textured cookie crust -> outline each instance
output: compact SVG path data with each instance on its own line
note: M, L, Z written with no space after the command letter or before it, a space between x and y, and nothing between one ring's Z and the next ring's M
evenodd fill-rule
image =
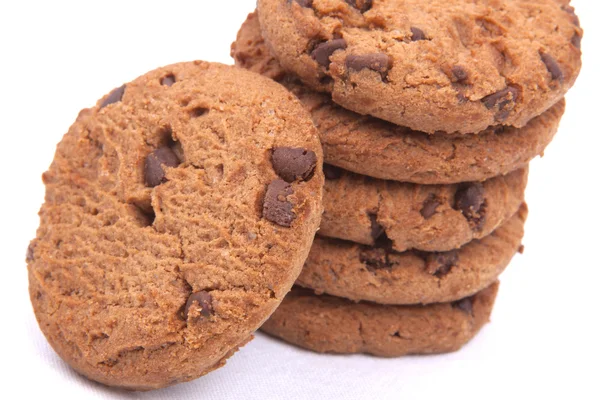
M354 303L348 300L325 295L317 296L306 290L294 288L267 322L261 327L262 331L303 348L322 353L367 353L384 357L394 357L412 354L431 354L451 352L459 349L476 335L483 325L489 321L499 284L497 282L471 297L457 302L418 306L386 306L370 303Z
M31 301L41 329L58 354L81 374L105 384L144 391L194 379L220 366L275 310L298 276L320 221L323 178L321 167L322 157L318 136L305 110L292 94L273 81L238 68L202 62L174 64L151 72L106 95L93 109L83 110L58 146L53 163L43 177L47 194L40 212L40 227L27 252ZM291 159L286 148L303 148L305 154ZM302 177L287 184L281 177L297 176Z
M351 173L325 165L326 181L323 199L324 209L319 235L347 240L371 246L385 237L394 250L402 252L411 249L427 251L447 251L455 249L475 239L480 239L488 235L514 215L523 203L528 174L527 168L480 183L465 183L453 185L423 185L379 180Z
M297 95L309 111L318 130L323 147L325 162L358 173L378 178L425 184L446 184L470 181L478 181L505 174L523 167L536 156L541 154L554 137L565 108L564 99L520 129L505 126L491 127L476 135L452 135L447 133L427 134L396 125L374 118L358 114L333 104L330 96L310 90L284 71L268 49L262 37L256 13L251 13L243 24L231 49L231 54L237 65L277 80Z
M400 253L394 252L384 247L363 246L343 241L324 238L317 236L302 272L296 284L316 291L357 301L365 300L383 304L425 304L454 301L473 294L492 284L505 269L516 252L520 250L527 210L524 204L516 215L488 236L480 240L474 240L460 249L448 252L420 252L412 251Z
M495 125L524 126L529 120L545 111L561 99L577 78L581 65L580 43L583 32L568 0L486 0L482 1L412 0L258 0L258 12L263 34L270 48L285 70L292 72L313 89L331 92L334 101L344 107L359 113L375 116L402 126L429 133L438 131L465 133L478 132Z

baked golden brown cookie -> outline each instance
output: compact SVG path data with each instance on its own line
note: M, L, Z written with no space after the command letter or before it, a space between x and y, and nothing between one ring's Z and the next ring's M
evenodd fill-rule
M271 54L262 37L256 13L251 13L240 29L236 41L232 45L231 53L237 65L269 77L281 83L296 94L309 111L319 132L324 152L325 162L358 173L378 178L425 184L446 184L471 181L479 181L502 175L523 167L536 156L541 154L554 137L566 104L563 99L541 115L533 119L524 128L501 126L491 127L475 135L448 134L444 132L431 135L395 125L378 119L359 115L334 104L329 95L318 93L307 88L291 75L285 73L277 61Z
M270 48L285 70L292 72L311 88L332 93L333 100L345 108L425 132L476 133L496 124L521 127L560 100L576 80L581 66L580 42L583 33L568 0L488 0L484 1L406 0L258 0L258 13L263 34Z
M459 249L446 252L429 252L411 251L400 253L392 251L387 243L383 242L374 247L317 236L301 274L295 284L317 291L357 301L365 300L383 304L426 304L453 301L473 294L491 284L506 268L515 254L521 249L525 220L527 216L527 208L524 204L517 214L492 233L482 239L472 241Z
M451 352L459 349L476 335L483 325L489 321L499 284L495 283L475 295L456 302L418 306L387 306L366 302L356 303L340 298L324 295L318 296L307 290L294 288L271 317L260 329L266 333L303 348L322 353L367 353L384 357L394 357L412 354L431 354Z
M427 251L447 251L455 249L475 239L480 239L488 235L515 214L523 202L528 174L527 168L482 182L473 182L451 185L423 185L379 180L351 173L325 164L326 183L323 200L324 212L319 232L323 236L342 239L372 246L385 237L393 249L400 252L412 249Z
M305 110L292 94L273 81L239 68L197 61L172 65L152 71L110 93L89 110L83 110L58 146L53 163L43 177L47 194L40 212L40 227L27 252L31 302L42 331L59 355L81 374L104 384L145 391L194 379L220 366L248 338L278 306L300 272L316 232L322 211L322 154L317 134Z

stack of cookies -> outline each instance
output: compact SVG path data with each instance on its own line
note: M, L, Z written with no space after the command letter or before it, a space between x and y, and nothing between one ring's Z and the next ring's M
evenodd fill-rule
M497 279L521 246L527 210L524 201L528 162L544 151L556 132L565 106L563 96L576 80L580 67L581 28L568 0L371 0L258 0L258 11L247 18L231 50L238 67L200 61L179 63L153 70L111 91L90 108L82 110L57 147L53 163L43 176L46 192L37 233L27 249L30 300L41 329L56 352L78 372L98 382L129 389L151 390L191 380L218 368L260 328L291 343L320 352L367 353L384 356L455 351L473 337L490 316L498 287Z
M527 212L524 200L529 161L541 154L554 137L565 108L564 96L577 77L580 68L582 31L568 0L505 1L291 0L259 0L257 12L249 15L231 49L237 65L276 80L296 95L310 113L323 145L325 166L324 214L318 233L296 286L261 330L284 340L318 352L367 353L383 356L448 352L462 347L489 319L498 287L497 279L517 252L524 251L521 244Z

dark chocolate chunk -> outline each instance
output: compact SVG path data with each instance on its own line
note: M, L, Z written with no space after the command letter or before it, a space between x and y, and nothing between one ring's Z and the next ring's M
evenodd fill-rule
M571 15L573 24L577 26L578 27L580 26L580 22L579 18L576 14L575 12L575 8L569 5L563 5L561 8L570 15Z
M329 180L335 180L340 179L343 173L341 169L335 166L328 164L323 164L323 171L326 179Z
M100 107L100 109L101 109L111 104L116 103L121 101L123 96L126 89L126 85L125 84L120 87L113 90L103 102Z
M412 27L410 28L412 35L411 40L414 41L426 40L426 37L423 31L420 29L416 27Z
M473 309L472 298L468 297L452 303L452 307L457 308L464 312L468 314L472 314Z
M290 184L280 179L277 179L270 183L266 192L263 205L263 217L272 222L285 227L290 227L296 216L293 212L293 204L286 198L294 193L291 184Z
M468 79L468 74L466 70L462 67L457 65L457 66L452 67L452 73L454 77L457 82L462 82Z
M347 45L346 41L343 39L335 39L319 44L315 48L311 53L311 57L319 64L325 67L325 68L329 68L330 62L331 64L330 57L335 51L339 50L346 49Z
M385 229L384 228L377 220L377 214L375 213L372 213L368 214L371 224L371 235L373 239L374 242L376 243L379 238L385 233Z
M34 260L34 253L33 244L29 244L29 245L26 252L26 262L29 262Z
M369 69L377 72L384 73L390 69L391 65L390 57L388 55L381 53L371 53L373 54L357 55L350 55L346 57L346 64L347 68L352 70L359 71L365 69Z
M578 49L581 49L581 42L582 38L580 34L577 32L575 32L571 40L572 45Z
M176 79L174 75L173 74L169 74L161 79L161 84L169 87L173 85L176 81Z
M297 3L301 6L307 8L308 8L312 7L313 1L314 0L288 0L288 3L291 4L292 2L296 2Z
M514 87L508 86L508 87L500 91L487 96L481 100L487 109L496 110L495 117L496 120L501 122L507 119L514 107L516 103L519 93L518 89Z
M389 254L387 250L382 248L377 248L364 246L361 250L359 254L359 259L361 263L365 264L368 268L379 269L388 267L392 266L389 260Z
M451 269L457 265L459 257L458 252L455 250L439 253L427 253L426 264L426 271L431 274L439 278L447 274Z
M161 147L147 156L145 162L145 177L146 185L150 187L154 187L166 181L166 175L162 165L169 167L176 167L180 164L180 160L172 149L168 147Z
M346 3L353 7L357 9L362 13L363 13L371 9L372 5L372 0L345 0Z
M317 161L317 157L314 151L301 148L280 147L274 149L272 156L272 162L274 170L281 178L287 182L302 181L310 180L314 173Z
M461 211L462 213L474 229L480 229L483 225L485 221L485 214L486 204L484 186L478 182L464 185L458 189L455 195L455 203L454 208Z
M487 96L482 99L482 101L486 107L486 108L491 109L498 106L501 111L510 103L514 103L518 96L518 90L513 87L509 86L502 90Z
M428 219L433 216L436 212L437 207L441 205L441 203L439 199L434 195L430 195L425 201L420 211L420 212L424 219Z
M555 59L551 55L544 53L540 53L540 56L547 69L550 73L553 80L557 80L561 81L564 79L564 75L559 65Z
M212 299L211 294L205 291L200 291L191 294L188 299L185 306L184 313L184 318L187 319L189 314L190 308L195 304L196 307L200 308L200 314L205 317L207 317L213 314Z

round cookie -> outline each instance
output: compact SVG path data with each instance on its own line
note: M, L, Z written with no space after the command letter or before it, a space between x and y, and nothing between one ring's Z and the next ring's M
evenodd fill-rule
M480 240L475 240L459 249L448 252L423 252L413 251L398 253L390 250L384 243L377 247L366 246L344 241L324 238L317 236L301 274L295 284L317 291L357 301L364 300L384 304L425 304L454 301L471 295L491 284L506 268L517 251L522 251L521 242L524 232L524 224L527 214L527 209L524 204L516 215L488 236Z
M520 129L512 127L491 127L476 135L453 135L445 133L428 134L392 124L375 118L363 116L342 108L332 103L330 96L310 90L284 71L268 49L262 37L256 13L251 13L243 24L231 49L231 54L237 65L277 80L296 94L309 111L318 130L323 147L325 162L358 173L378 178L424 184L447 184L471 181L479 181L502 175L526 166L535 157L541 154L554 137L565 108L564 99Z
M108 94L90 110L84 110L59 144L51 168L42 176L47 189L39 229L27 252L30 297L40 327L55 351L82 375L108 385L138 390L154 389L193 379L223 365L227 357L244 344L280 303L299 274L320 221L323 178L321 167L322 155L318 137L310 118L296 98L275 82L239 68L197 61L171 65L148 73Z
M262 331L303 348L322 353L367 353L384 357L395 357L412 354L433 354L451 352L459 349L476 335L483 325L489 321L499 284L497 282L473 296L453 303L445 303L422 306L387 306L364 302L357 304L345 299L324 295L318 296L307 290L294 288L267 322L261 327Z
M515 214L523 202L528 174L527 168L482 182L474 182L451 185L423 185L379 180L341 170L325 164L326 183L323 199L324 211L318 235L346 240L368 245L374 245L383 239L395 250L400 252L412 249L427 251L448 251L458 248L471 241L487 236Z
M333 100L345 108L425 132L475 133L495 125L524 126L529 120L545 111L561 99L577 78L581 65L580 43L583 32L568 0L500 0L480 2L465 0L431 0L425 4L419 0L258 0L258 13L263 34L270 48L285 70L294 73L311 88L332 93Z

